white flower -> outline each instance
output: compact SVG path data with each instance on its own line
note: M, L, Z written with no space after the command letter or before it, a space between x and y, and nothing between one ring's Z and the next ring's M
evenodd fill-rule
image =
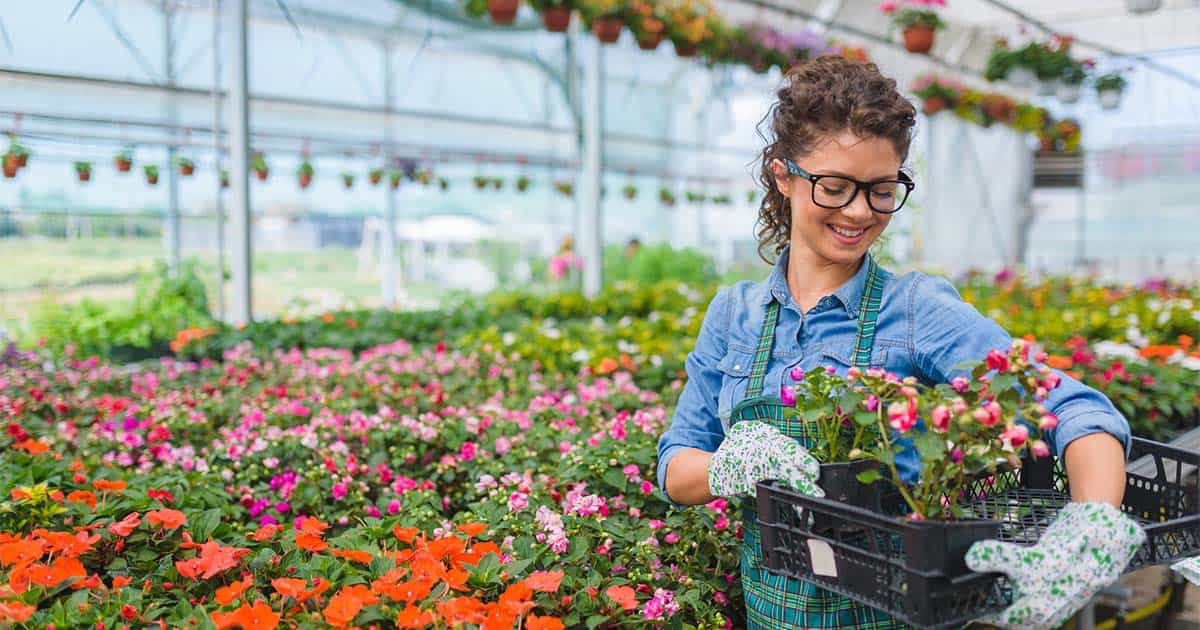
M1137 348L1129 344L1105 340L1096 343L1092 345L1092 350L1100 357L1114 357L1121 358L1140 363L1144 363L1144 359L1139 355Z
M623 353L630 354L636 353L638 351L638 347L636 344L630 343L622 339L617 341L617 347L618 351Z
M662 365L663 360L659 355L655 354L650 357L650 362L653 366L658 367Z
M549 328L542 331L545 336L551 339L559 339L561 336L561 332L556 328Z
M516 338L516 334L510 331L504 333L501 340L503 345L507 346L511 345L515 342Z
M590 358L590 353L585 349L579 349L571 355L571 359L579 363L583 363L587 362Z

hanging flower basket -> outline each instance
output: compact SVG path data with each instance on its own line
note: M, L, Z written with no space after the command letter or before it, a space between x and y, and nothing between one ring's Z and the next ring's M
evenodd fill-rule
M114 156L114 165L119 173L127 173L131 171L133 162L131 153L127 151L123 151Z
M1060 81L1056 87L1055 92L1056 99L1065 104L1072 104L1076 103L1081 99L1082 91L1082 86L1079 84L1073 84Z
M369 179L371 186L377 186L381 182L384 175L384 169L372 169L369 173Z
M636 198L638 191L637 187L631 184L629 184L623 187L622 192L625 198L632 201Z
M546 7L541 13L544 26L549 32L564 33L568 30L572 12L570 8L565 6Z
M192 176L195 171L195 164L190 158L179 157L176 161L181 176L188 177Z
M1011 70L1007 77L1007 81L1016 87L1023 88L1028 88L1033 86L1037 81L1036 73L1032 69L1025 67L1016 67Z
M15 159L9 160L6 154L3 164L3 173L5 178L11 179L16 177L19 170L18 161Z
M525 176L521 176L516 179L515 186L519 192L525 192L529 187L531 183L529 178Z
M597 17L593 22L592 27L593 33L600 42L606 44L612 44L617 42L624 26L624 22L622 18L618 16Z
M157 166L153 165L146 165L143 169L147 184L151 186L156 186L159 180L159 170Z
M351 173L342 173L341 177L345 189L350 189L354 186L355 175Z
M933 48L935 37L935 29L929 25L923 24L915 24L904 29L903 36L904 45L907 51L914 53L924 54L929 52Z
M1162 0L1126 0L1125 3L1128 11L1135 14L1143 14L1155 11L1161 8Z
M396 190L400 187L403 177L403 172L398 170L388 172L389 185L392 190Z
M1120 106L1121 98L1126 85L1126 80L1118 73L1113 73L1099 77L1096 81L1095 86L1100 103L1102 108L1106 110L1115 110Z
M266 181L269 174L269 167L263 155L261 154L256 154L251 161L251 168L254 170L259 181Z
M315 171L312 165L309 161L305 160L300 165L297 170L298 183L301 189L306 189L311 185Z
M74 168L80 182L86 182L90 181L91 175L92 163L85 161L78 161L74 163Z
M222 170L220 176L220 185L222 189L227 189L230 185L230 178L228 170Z
M649 51L656 50L664 38L664 34L661 32L656 33L645 33L637 38L637 42L640 49Z
M497 24L506 25L510 25L515 21L519 4L518 0L488 0L487 5L489 13L493 22Z

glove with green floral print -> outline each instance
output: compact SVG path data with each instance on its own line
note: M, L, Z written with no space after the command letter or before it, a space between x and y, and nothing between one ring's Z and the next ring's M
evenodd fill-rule
M1200 557L1192 557L1177 562L1171 565L1171 569L1194 585L1200 586Z
M797 491L810 496L824 497L824 493L816 484L820 470L818 461L795 440L784 435L774 427L761 421L741 421L732 426L710 461L708 472L710 491L714 496L730 498L738 496L755 496L757 482L765 480L779 480Z
M1147 536L1137 523L1110 504L1097 502L1073 503L1066 505L1034 546L1023 546L995 540L981 541L972 545L966 556L966 565L976 572L1001 572L1008 576L1014 589L1012 605L1001 613L979 620L1002 628L1049 629L1058 627L1086 604L1100 589L1117 580Z

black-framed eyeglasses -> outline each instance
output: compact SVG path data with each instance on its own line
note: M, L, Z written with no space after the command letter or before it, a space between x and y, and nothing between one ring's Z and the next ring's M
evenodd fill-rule
M786 157L783 161L789 173L804 178L812 184L812 199L815 204L826 209L838 209L846 207L852 203L860 190L866 190L868 205L873 211L884 214L891 214L900 210L916 185L905 172L898 172L898 179L865 182L843 176L835 175L811 174Z

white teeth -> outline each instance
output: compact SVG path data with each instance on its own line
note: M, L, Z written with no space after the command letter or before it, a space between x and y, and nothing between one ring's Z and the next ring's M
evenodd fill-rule
M857 231L850 231L844 230L836 226L831 225L830 227L838 234L849 238L853 238L863 234L866 230L865 228Z

